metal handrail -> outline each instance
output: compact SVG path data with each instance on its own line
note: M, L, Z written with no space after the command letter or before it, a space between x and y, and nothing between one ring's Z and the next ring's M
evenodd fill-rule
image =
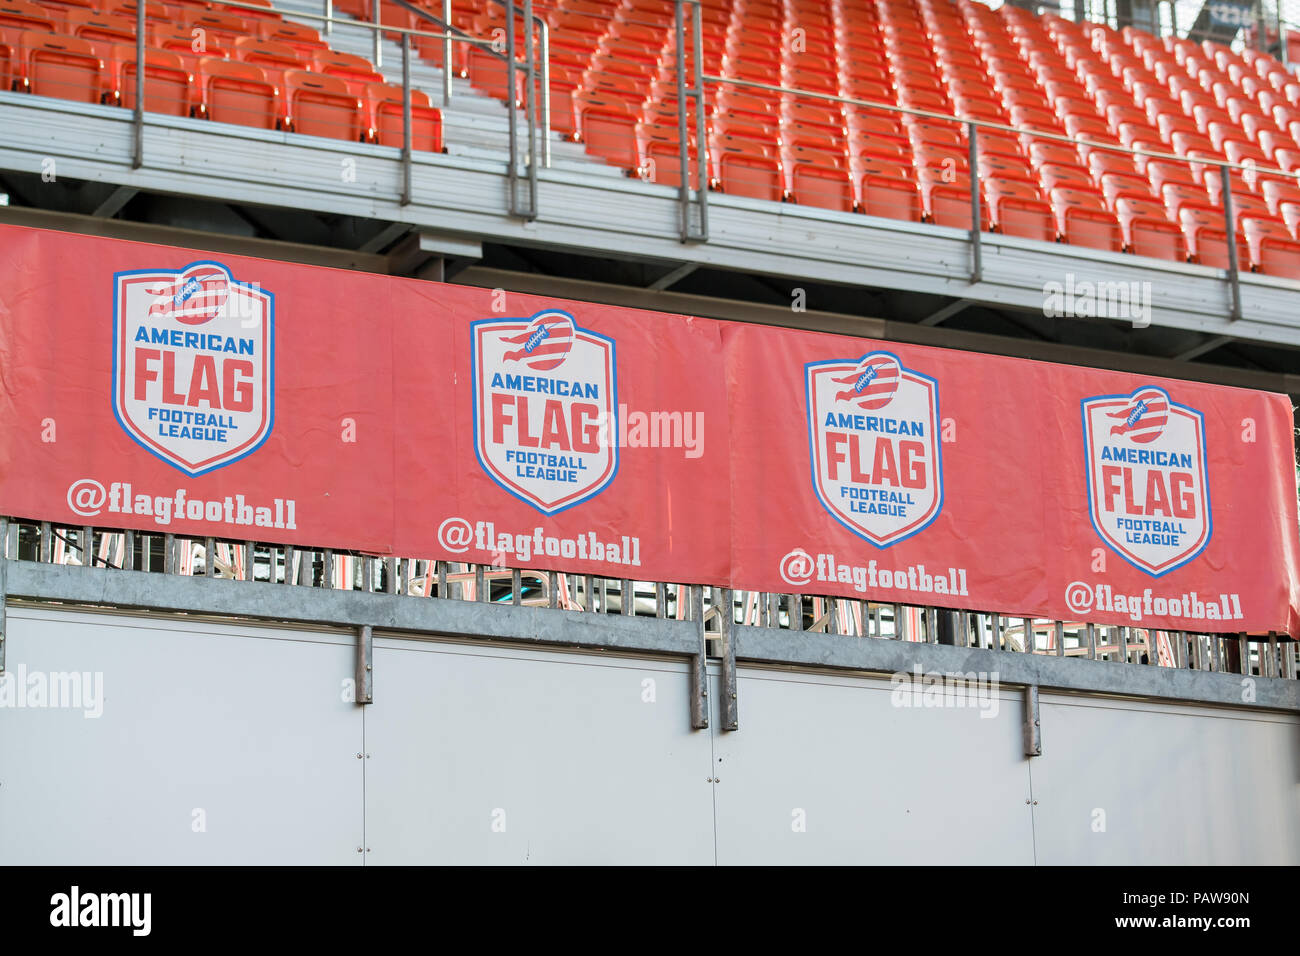
M551 114L550 85L550 49L549 24L541 14L530 13L529 17L538 31L539 41L539 66L541 89L542 162L545 168L551 168L550 122ZM447 32L469 36L450 23L451 11L451 0L443 0L443 17L439 18L427 9L405 0L391 0L398 6L424 19L441 24ZM451 94L450 67L450 40L444 48L444 99L449 102ZM522 10L522 4L514 0L491 0L494 4L511 9L508 32L513 35L513 10L518 7ZM504 55L494 50L489 40L488 53L504 60ZM533 66L531 56L528 63Z

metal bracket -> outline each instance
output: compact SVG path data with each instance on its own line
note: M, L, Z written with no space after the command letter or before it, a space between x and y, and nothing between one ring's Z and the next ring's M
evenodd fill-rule
M1023 721L1024 755L1030 757L1042 755L1042 745L1039 700L1039 689L1037 685L1029 685L1024 688L1024 697L1025 707Z
M358 630L356 650L356 673L355 677L356 693L356 703L363 705L373 703L373 641L372 626L363 624Z
M7 555L8 529L8 519L0 516L0 675L5 674L6 626L6 605L7 595L6 584L9 559Z
M707 697L707 643L706 624L703 606L703 586L694 584L690 588L690 618L696 623L698 643L698 650L690 657L690 712L692 729L707 729L709 725L709 717Z
M720 627L723 653L722 664L722 701L720 706L722 727L723 731L738 731L738 708L736 662L734 639L734 624L732 600L732 593L730 589L721 589L721 611L718 618Z

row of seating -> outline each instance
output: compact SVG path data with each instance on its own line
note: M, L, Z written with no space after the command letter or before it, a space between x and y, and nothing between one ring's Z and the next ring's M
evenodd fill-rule
M971 178L967 127L960 123L819 99L807 93L852 98L1013 127L979 131L975 181L982 194L986 227L1011 234L1225 267L1228 253L1218 162L1297 172L1300 86L1281 64L1265 56L1070 21L961 0L784 0L705 0L702 9L702 70L735 83L713 83L705 107L710 185L724 192L969 228ZM660 183L680 181L680 141L672 6L659 0L562 0L539 6L552 26L552 120L594 154ZM1300 279L1299 208L1294 176L1249 171L1230 175L1241 266ZM482 70L471 52L463 71L482 89L510 100L500 59ZM481 32L504 23L499 8L472 0L466 24ZM688 102L687 152L693 176L698 162L693 103ZM1179 160L1138 157L1100 148L1105 145L1170 154ZM693 68L693 46L684 55Z
M282 20L272 11L239 17L191 0L166 5L146 0L145 106L146 111L399 147L404 143L402 87L387 83L367 59L331 50L314 29ZM135 0L0 0L0 81L5 89L134 108L137 79ZM441 114L422 91L411 91L412 149L438 152L443 151Z

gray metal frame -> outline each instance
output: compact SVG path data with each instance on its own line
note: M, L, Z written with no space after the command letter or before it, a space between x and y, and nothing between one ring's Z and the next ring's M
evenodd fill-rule
M774 666L891 674L921 671L951 674L987 673L1002 684L1026 688L1026 712L1033 714L1038 689L1261 709L1300 711L1300 694L1291 645L1279 672L1276 636L1259 646L1260 675L1100 661L1002 649L1000 639L990 648L937 644L937 609L926 609L928 641L916 642L884 637L849 638L835 634L833 602L820 631L800 631L803 599L792 595L789 629L769 616L765 627L734 624L732 593L714 588L712 607L706 609L703 586L689 587L689 620L665 620L662 602L654 618L617 614L582 611L553 612L543 608L486 603L490 590L480 585L476 601L394 594L391 576L385 590L341 590L253 581L251 562L244 581L49 563L51 535L43 528L39 562L0 557L0 604L31 601L254 620L271 620L352 629L357 633L357 700L367 704L374 700L371 646L374 634L456 638L640 653L688 659L690 666L690 723L695 730L709 727L707 660L716 655L722 662L720 717L722 731L739 730L736 667L738 661ZM1041 732L1027 715L1025 730L1025 752L1042 753ZM12 521L0 538L4 552L17 551ZM324 579L329 582L330 552L322 552ZM439 594L447 594L445 568L439 571ZM630 605L631 591L620 597L622 606ZM485 570L479 565L474 578L481 582ZM709 639L719 641L711 656Z

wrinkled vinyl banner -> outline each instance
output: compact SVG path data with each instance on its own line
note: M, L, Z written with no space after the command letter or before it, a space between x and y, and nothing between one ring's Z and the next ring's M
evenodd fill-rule
M1289 400L1278 395L974 354L737 324L14 227L0 227L0 513L28 519L665 581L820 594L1075 620L1205 631L1299 631L1295 472Z
M739 588L814 593L1078 621L1199 631L1297 630L1297 513L1291 405L1285 396L1150 377L845 337L728 324L724 331L732 434L768 436L762 441L732 442L733 582Z

